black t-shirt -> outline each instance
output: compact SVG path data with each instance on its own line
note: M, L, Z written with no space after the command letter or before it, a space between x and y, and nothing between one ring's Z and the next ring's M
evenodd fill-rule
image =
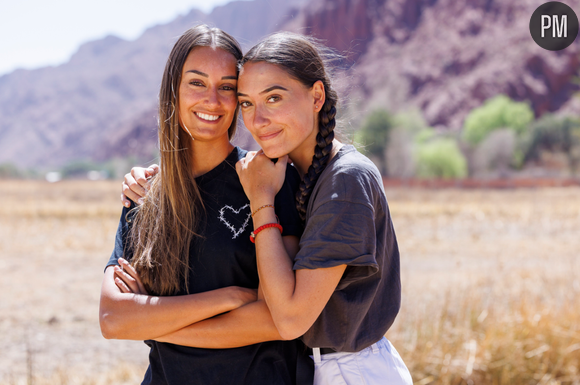
M209 172L196 179L206 211L198 231L203 237L192 240L190 251L189 291L193 294L228 286L258 288L258 279L255 249L249 238L252 227L250 206L235 170L235 163L246 155L246 151L236 147L225 161ZM205 385L218 384L296 384L296 369L298 361L301 368L311 366L303 344L299 341L273 341L232 349L210 349L194 348L149 340L144 342L151 348L149 358L150 364L142 384L201 384ZM275 200L276 212L286 235L301 236L302 228L294 202L294 195L300 180L297 171L289 165L284 185ZM117 233L115 247L107 266L117 264L118 258L123 256L129 228L126 218L128 209L124 208ZM132 255L124 255L130 261Z

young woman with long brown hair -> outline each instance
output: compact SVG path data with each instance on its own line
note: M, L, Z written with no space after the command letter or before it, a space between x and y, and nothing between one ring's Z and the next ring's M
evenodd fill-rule
M159 97L159 138L161 157L159 173L152 181L149 192L139 208L123 208L113 253L107 265L101 290L100 319L102 333L107 338L142 340L150 347L149 366L142 384L289 384L311 382L313 378L297 379L297 367L308 358L300 341L282 341L263 300L256 301L258 279L254 246L250 241L251 215L261 211L255 208L253 213L235 170L235 164L247 153L229 142L236 129L238 105L236 91L238 74L237 63L242 57L241 49L233 38L219 29L198 26L185 32L175 44L165 67ZM302 230L294 205L287 204L293 197L292 180L299 181L298 176L290 171L284 186L273 204L288 237L286 241L295 243ZM205 330L199 333L209 318L227 326L226 330Z

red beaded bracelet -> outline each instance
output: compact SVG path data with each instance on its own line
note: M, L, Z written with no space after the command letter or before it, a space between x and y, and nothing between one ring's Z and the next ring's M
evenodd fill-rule
M252 243L255 243L255 239L258 233L263 230L267 228L275 227L279 229L281 235L283 233L283 229L281 225L278 223L270 223L261 226L256 229L252 232L251 231L250 239Z

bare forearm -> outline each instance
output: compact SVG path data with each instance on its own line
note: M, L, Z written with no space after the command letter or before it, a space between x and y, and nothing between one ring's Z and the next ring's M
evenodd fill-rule
M112 269L107 269L101 292L100 313L100 322L103 335L107 338L139 340L150 339L178 330L188 325L230 310L235 307L231 305L232 301L227 297L227 290L220 290L184 296L161 297L133 294L121 293L115 285L113 279L107 274L112 274Z
M291 257L277 228L267 228L258 233L256 237L256 249L258 270L260 278L260 283L268 305L276 321L276 310L281 307L290 305L296 284L292 261L294 253ZM277 220L273 210L266 211L262 210L255 215L254 220L254 229L268 223L275 223ZM297 250L291 251L295 253Z
M262 231L259 235L260 239L256 243L257 263L260 282L266 302L276 322L278 313L288 311L293 305L293 295L295 291L296 282L291 260L287 253L277 229L273 228Z
M277 228L268 228L260 232L256 237L256 245L257 263L260 282L264 297L278 331L285 339L293 339L301 335L300 331L305 331L311 324L299 328L295 327L304 324L303 313L303 303L296 295L297 284L296 277L293 267L293 258L297 249L290 256ZM276 218L271 211L254 217L254 229L264 224L275 222Z
M335 289L345 270L345 265L308 270L304 269L294 272L293 267L294 255L288 255L284 249L280 234L275 228L269 227L256 234L256 248L258 269L261 285L267 305L271 312L274 322L283 339L293 339L298 337L309 329L323 310ZM261 151L254 154L250 153L236 164L236 169L245 192L250 201L253 219L254 229L269 223L276 223L276 218L273 210L261 208L270 206L274 203L275 194L281 186L280 179L286 166L281 158L274 164Z
M264 301L260 300L236 309L228 313L190 325L173 333L157 338L157 341L202 348L217 349L240 347L262 342L282 339L273 321L267 306Z
M289 256L279 233L276 228L270 228L258 233L256 241L257 264L262 289L267 304L271 312L275 325L284 339L294 339L305 333L312 325L318 317L334 291L346 267L345 264L329 268L322 268L311 270L306 269L294 271L293 266L294 254ZM265 223L271 223L272 218L262 218L254 222L255 227ZM271 214L266 213L263 217Z

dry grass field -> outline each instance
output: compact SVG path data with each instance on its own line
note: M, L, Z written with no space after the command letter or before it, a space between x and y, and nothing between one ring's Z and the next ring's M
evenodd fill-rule
M389 189L387 193L401 250L403 291L403 304L400 315L388 335L411 370L415 384L580 384L580 188L558 189L484 190L453 190ZM139 384L146 367L148 348L141 342L105 340L100 334L97 317L99 292L103 268L110 254L121 207L118 199L120 182L61 182L57 183L0 181L0 334L4 346L0 358L0 384Z

